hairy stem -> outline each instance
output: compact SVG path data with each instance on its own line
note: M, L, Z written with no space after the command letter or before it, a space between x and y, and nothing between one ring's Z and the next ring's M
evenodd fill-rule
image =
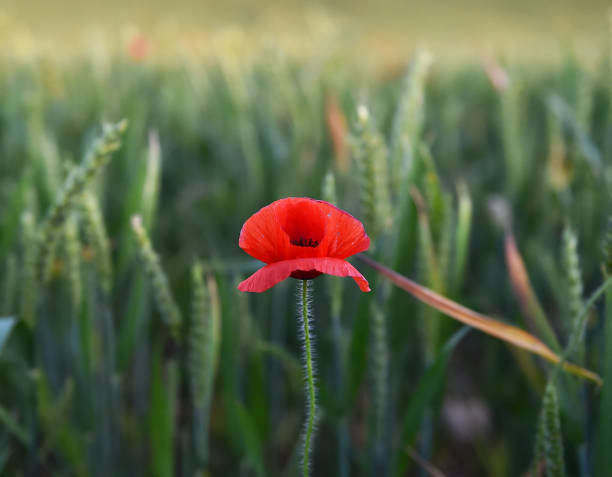
M316 398L313 361L310 331L310 318L308 310L308 294L309 284L307 280L303 280L301 294L301 316L303 329L304 351L304 365L306 373L307 389L307 421L304 434L302 470L304 477L308 477L310 468L310 454L311 444L314 437L314 432L316 409Z

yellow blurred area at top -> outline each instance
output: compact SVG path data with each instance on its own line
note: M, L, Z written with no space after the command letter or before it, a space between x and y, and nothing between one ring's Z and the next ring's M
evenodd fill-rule
M156 1L132 3L115 0L104 2L85 2L70 0L55 2L6 0L0 7L0 35L6 55L20 58L118 52L139 59L213 54L220 41L239 41L241 52L270 43L294 55L308 55L318 51L347 53L381 62L401 58L418 47L426 47L437 57L451 61L495 55L539 61L558 57L563 47L571 46L581 58L596 59L610 41L608 11L609 3L605 0L570 1L535 1L467 0L448 2L386 0L377 2L338 0L310 2L270 0L250 1L227 0L223 2L186 0L167 2Z

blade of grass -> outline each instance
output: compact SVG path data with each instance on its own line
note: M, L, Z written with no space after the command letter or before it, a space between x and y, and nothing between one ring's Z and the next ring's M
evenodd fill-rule
M516 245L516 242L512 233L508 232L505 239L505 251L508 270L512 285L522 311L526 317L530 318L533 331L541 333L548 345L558 352L561 348L557 338L532 287L526 267Z
M149 420L149 431L151 450L151 473L156 477L169 477L174 475L174 441L177 406L178 370L177 363L173 359L164 364L162 347L158 345L153 358L151 384L151 398Z
M467 185L463 181L458 183L457 188L458 205L457 208L457 227L455 235L454 252L455 250L454 258L455 260L453 268L453 288L454 294L458 292L462 284L464 276L468 253L470 235L472 219L472 202Z
M71 473L76 476L83 476L87 475L85 443L77 428L75 428L69 417L71 411L74 407L75 389L73 378L68 378L57 395L53 397L51 388L43 374L38 374L37 379L39 411L43 431L42 440L38 445L39 458L43 460L52 455L56 454L61 456L65 466L71 469Z
M245 454L245 457L249 463L257 477L262 477L266 475L265 471L262 447L254 420L243 405L233 397L226 397L226 405L229 407L228 412L231 423L235 430L241 437L242 450Z
M347 370L344 372L347 380L347 386L345 392L345 410L349 409L357 396L359 389L367 368L367 350L369 338L369 307L365 306L360 306L354 325L348 351L348 359L346 360Z
M443 384L449 358L456 345L460 342L471 328L463 327L452 336L442 348L417 385L414 392L411 397L409 406L403 417L401 427L401 436L399 442L399 447L396 457L396 461L394 467L394 475L399 476L405 475L408 462L407 456L405 449L410 447L422 421L422 416L430 406L431 402L440 390Z
M519 328L494 319L469 309L451 300L428 289L382 265L365 255L358 255L359 259L366 263L395 284L412 295L419 300L437 309L447 315L497 338L536 354L553 363L559 363L562 359L545 344L536 337ZM571 363L563 362L562 366L567 371L575 375L592 381L599 385L603 384L600 376L593 372Z
M419 191L415 187L410 191L417 208L419 228L418 253L418 260L420 271L419 277L430 287L438 292L443 293L444 289L444 284L440 267L438 252L435 247L432 231L424 200ZM439 326L439 322L433 317L434 311L430 309L423 309L424 319L419 320L419 329L421 333L424 358L426 364L431 363L435 354L438 344L438 338L440 334Z
M505 89L500 91L500 115L504 157L506 162L506 177L508 178L507 187L513 198L518 197L524 185L526 173L529 168L528 159L526 152L525 143L522 139L524 135L525 97L524 90L524 82L515 76Z
M221 328L216 283L210 275L206 284L201 264L197 263L192 268L192 308L187 339L187 372L189 381L193 419L192 431L194 442L196 459L199 466L205 470L208 464L209 430L210 409L213 395L214 381L217 367Z

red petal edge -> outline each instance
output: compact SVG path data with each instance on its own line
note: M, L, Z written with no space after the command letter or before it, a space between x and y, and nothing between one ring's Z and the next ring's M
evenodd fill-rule
M316 270L322 273L343 277L352 277L363 292L369 292L370 288L368 283L364 276L353 266L348 262L344 260L335 258L324 257L322 258L303 258L290 260L286 260L270 264L260 269L248 278L239 284L238 289L245 292L262 292L267 290L273 286L289 277L291 273L298 270L303 271L307 271Z

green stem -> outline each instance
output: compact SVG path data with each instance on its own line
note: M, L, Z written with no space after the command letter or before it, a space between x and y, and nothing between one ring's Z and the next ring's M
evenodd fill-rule
M302 280L301 303L301 307L304 343L305 351L305 367L307 374L307 388L308 398L307 421L304 438L303 455L302 468L304 477L308 477L310 468L310 454L311 442L313 438L316 408L316 400L314 375L311 345L310 328L308 308L308 291L309 285L307 280Z
M373 359L374 411L375 418L374 427L374 437L375 441L373 450L374 454L374 467L377 474L385 475L386 460L386 454L385 427L387 417L388 383L388 377L387 373L388 365L388 355L385 318L383 311L377 303L373 302L371 309L373 347Z

